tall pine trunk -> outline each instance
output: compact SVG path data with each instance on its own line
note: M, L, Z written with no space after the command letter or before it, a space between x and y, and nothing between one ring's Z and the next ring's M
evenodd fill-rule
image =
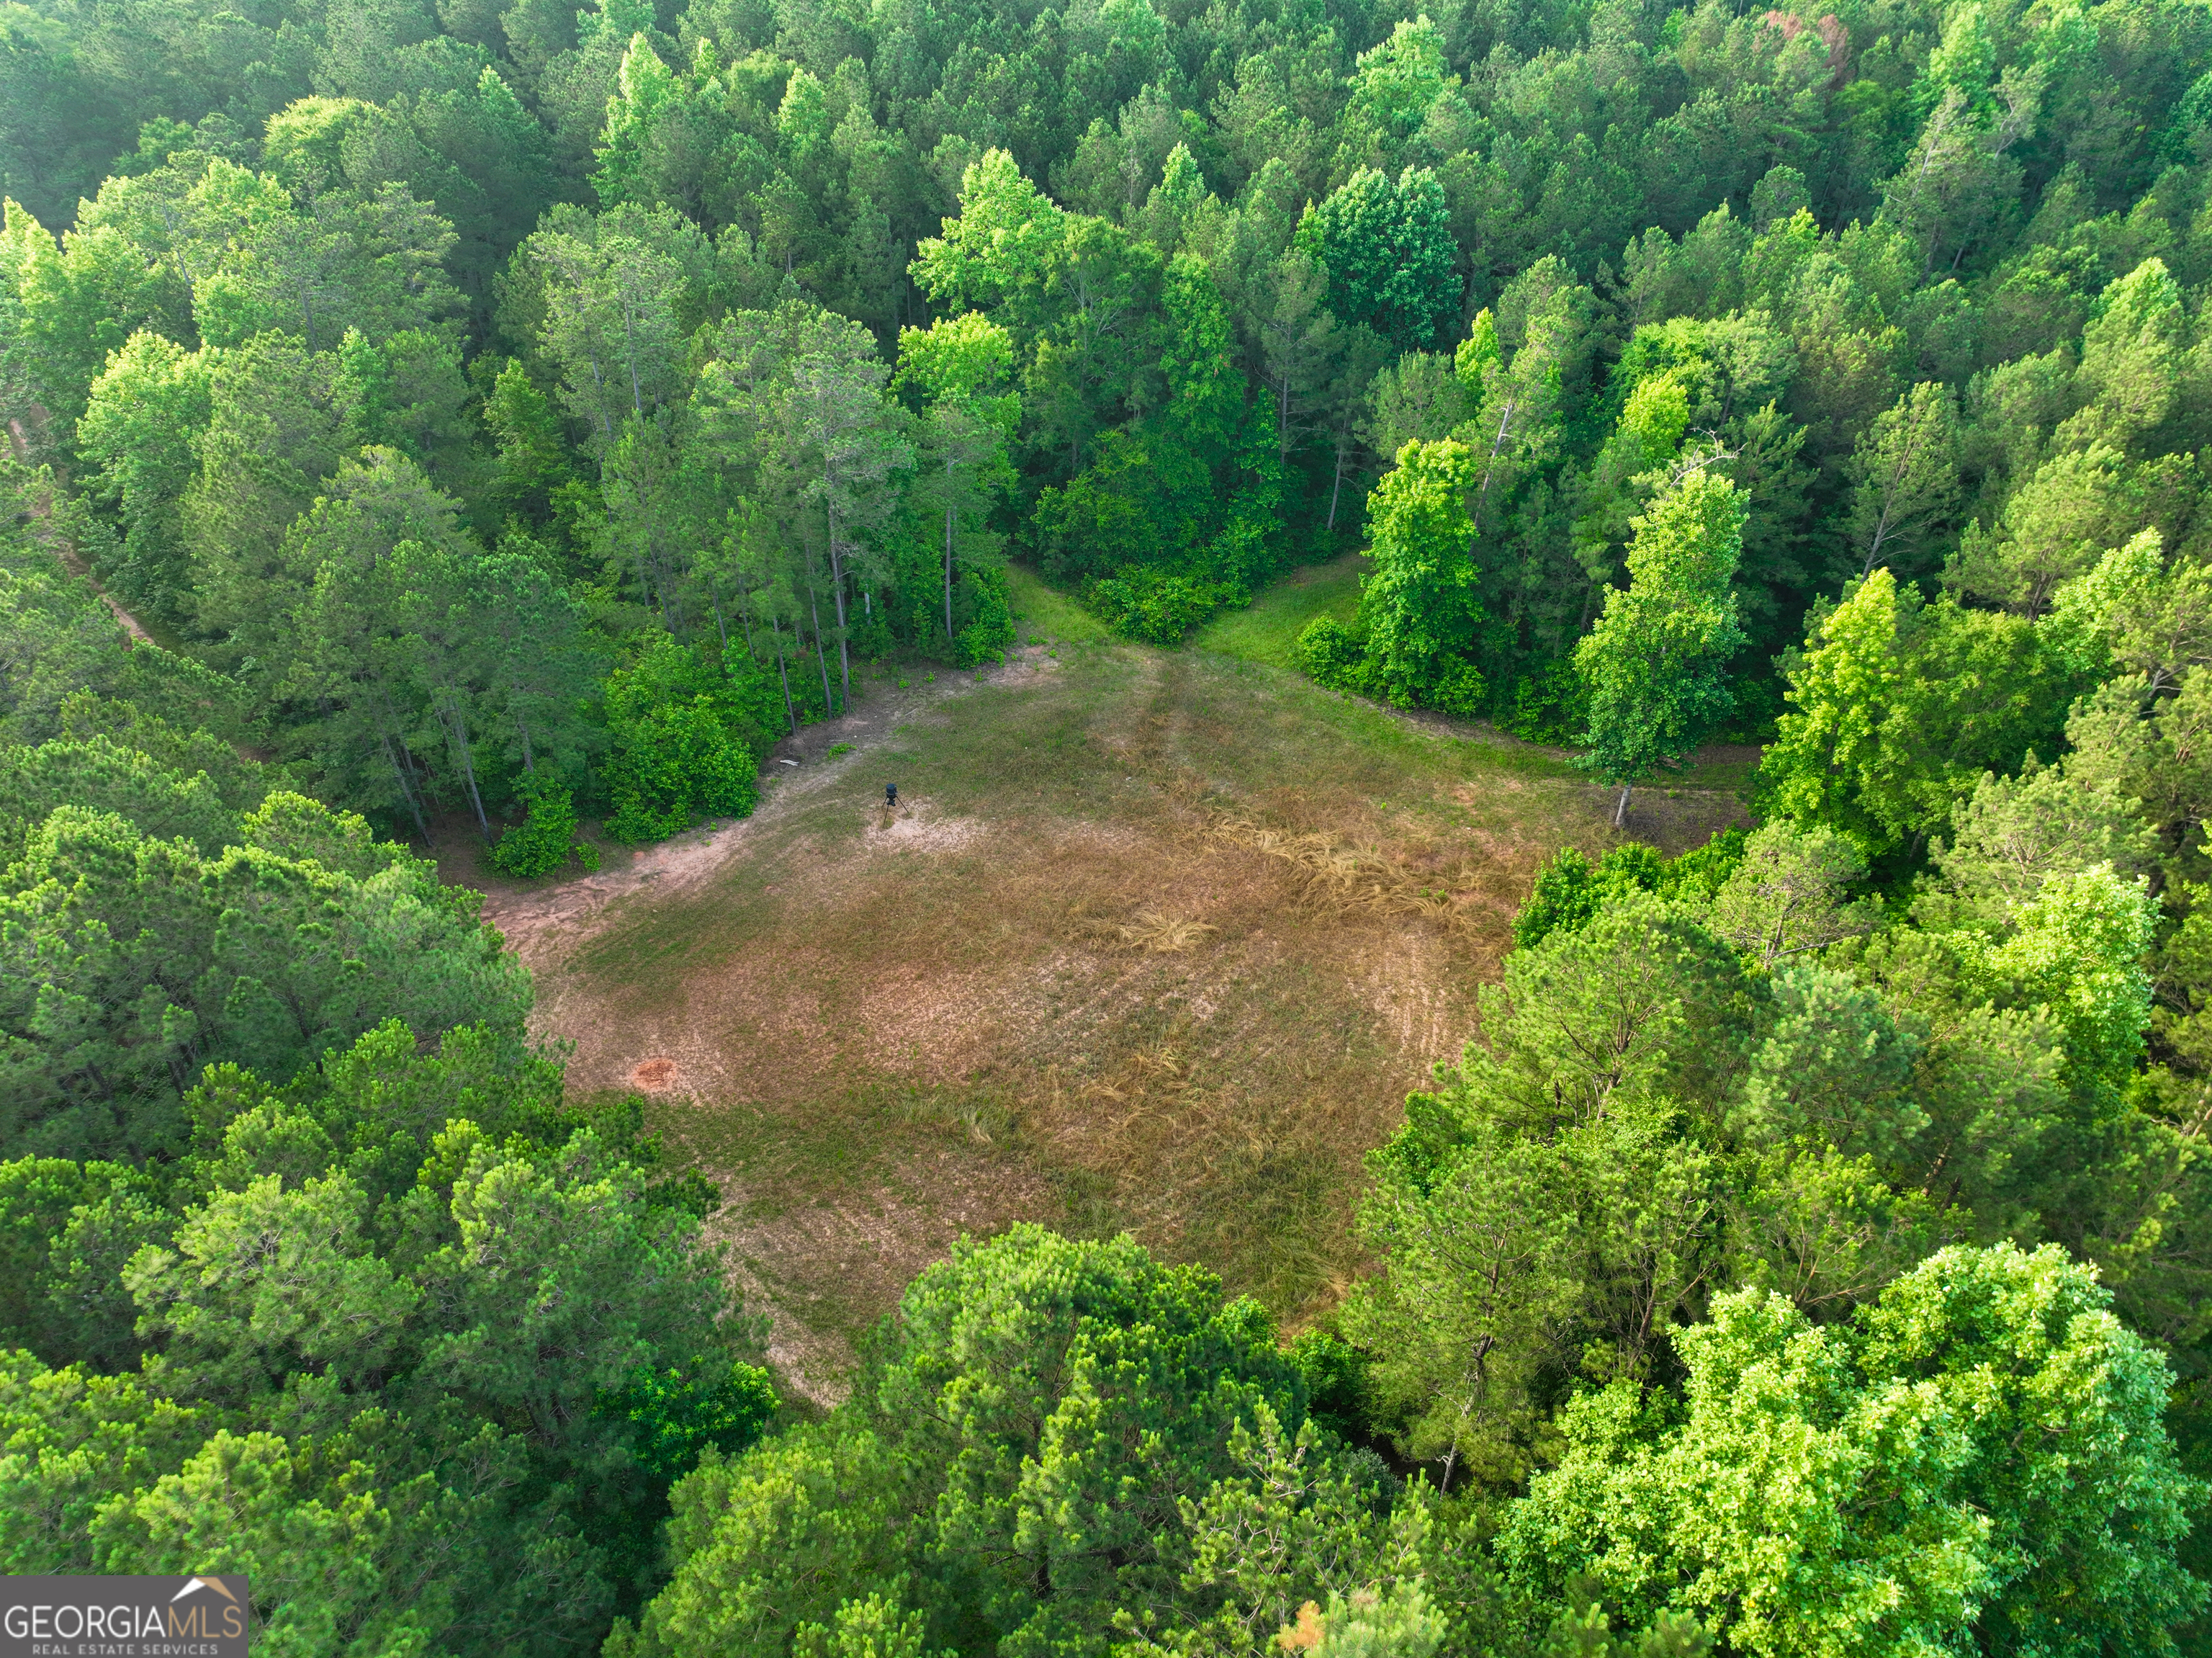
M799 728L789 685L785 657L781 640L780 627L775 616L771 613L770 619L779 670L779 676L792 732L794 736Z
M837 711L841 716L849 710L849 668L848 630L845 600L845 583L836 537L835 507L830 505L828 518L829 546L832 576L834 611L839 632L841 698Z
M814 639L820 668L825 702L825 718L832 717L831 708L831 692L819 620L818 601L811 585L809 590L810 611L814 627Z

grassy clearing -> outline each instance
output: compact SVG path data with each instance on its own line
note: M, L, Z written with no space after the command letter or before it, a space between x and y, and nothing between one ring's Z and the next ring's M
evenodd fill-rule
M717 1226L750 1301L774 1314L778 1366L810 1397L834 1398L852 1366L854 1338L952 1238L1030 1217L1083 1233L1129 1229L1170 1257L1200 1259L1295 1322L1330 1303L1360 1266L1346 1234L1364 1153L1396 1124L1406 1092L1461 1048L1534 865L1564 840L1604 847L1612 798L1541 751L1406 719L1245 656L1088 642L1045 591L1018 582L1018 606L1033 635L1072 642L1056 658L1032 646L1011 667L902 692L882 680L849 720L807 730L750 821L614 857L600 877L520 886L492 881L489 910L538 973L540 1029L575 1044L570 1076L584 1089L644 1088L657 1125L725 1190ZM1639 790L1633 832L1674 848L1698 840L1736 809L1724 795ZM901 811L884 812L883 783L900 783Z
M1248 608L1221 613L1191 638L1194 647L1287 669L1295 668L1295 642L1299 632L1316 618L1326 615L1349 625L1358 608L1360 577L1370 565L1365 555L1355 552L1325 564L1303 567L1258 596Z
M1050 588L1033 571L1018 564L1007 566L1010 598L1016 619L1018 641L1051 646L1066 643L1110 643L1114 637L1105 625L1067 595Z

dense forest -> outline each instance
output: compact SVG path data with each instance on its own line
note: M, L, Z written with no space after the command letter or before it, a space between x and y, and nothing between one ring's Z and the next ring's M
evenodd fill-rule
M2093 1655L2212 1650L2203 1528L2212 1470L2212 11L2190 0L1865 0L1824 10L1442 0L1414 15L1357 0L877 1L34 0L0 14L0 1559L7 1572L247 1571L260 1651L311 1658L604 1651L612 1658L1557 1655ZM1370 1155L1357 1230L1374 1271L1296 1338L1200 1268L1030 1226L962 1246L911 1283L833 1411L784 1400L707 1232L716 1188L672 1161L635 1099L579 1099L530 1029L531 978L422 850L472 836L515 878L750 810L769 747L848 708L872 663L979 669L1013 646L1012 558L1134 640L1166 647L1290 570L1365 549L1358 614L1307 627L1299 661L1325 686L1569 747L1620 799L1716 738L1763 744L1750 827L1669 859L1635 842L1544 865L1470 1046Z

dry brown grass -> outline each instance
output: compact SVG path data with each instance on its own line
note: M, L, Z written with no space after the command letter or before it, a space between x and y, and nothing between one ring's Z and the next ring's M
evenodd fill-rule
M1498 859L1486 851L1473 856L1462 852L1450 868L1424 866L1403 853L1394 858L1376 846L1348 847L1322 833L1298 833L1268 828L1243 819L1224 817L1210 831L1216 838L1283 861L1297 871L1303 899L1319 908L1342 911L1361 907L1379 915L1422 919L1480 938L1494 929L1497 907L1486 900L1496 895Z
M1202 655L1082 646L1012 668L987 686L875 696L849 723L808 731L807 765L772 783L753 820L613 861L601 876L526 887L490 881L489 910L538 974L539 1029L574 1044L569 1075L580 1088L645 1090L654 1124L722 1186L726 1205L714 1223L749 1298L773 1315L777 1363L803 1392L834 1399L852 1362L851 1338L958 1234L1034 1217L1075 1231L1131 1230L1165 1254L1204 1261L1293 1320L1331 1302L1360 1265L1347 1233L1363 1155L1398 1122L1405 1094L1459 1051L1535 864L1565 839L1602 848L1610 797L1524 751L1416 728L1271 670ZM1681 791L1666 844L1686 844L1735 810L1729 797ZM900 783L900 812L882 809L883 783ZM819 764L832 740L857 752Z
M1131 923L1121 924L1115 930L1122 942L1158 954L1183 954L1220 930L1210 924L1147 909L1139 911Z

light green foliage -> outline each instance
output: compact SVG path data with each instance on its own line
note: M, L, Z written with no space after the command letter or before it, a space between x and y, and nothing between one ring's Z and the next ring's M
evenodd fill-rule
M1723 1165L1680 1123L1678 1104L1718 1094L1729 1048L1743 1041L1752 1013L1733 954L1680 912L1640 892L1607 904L1594 920L1509 956L1503 984L1485 997L1484 1034L1439 1093L1411 1097L1407 1125L1370 1159L1376 1186L1361 1208L1360 1235L1389 1269L1356 1290L1346 1313L1346 1332L1376 1356L1372 1381L1405 1448L1488 1484L1510 1484L1530 1466L1545 1390L1573 1375L1640 1375L1709 1271L1723 1211Z
M52 811L65 805L121 814L151 838L185 840L203 854L213 855L240 839L240 815L228 808L205 773L181 774L140 752L96 735L88 741L53 741L0 753L0 856L11 862L23 855L30 838Z
M522 1635L580 1641L604 1625L617 1582L642 1567L623 1530L649 1526L660 1491L707 1448L749 1443L775 1403L760 1373L738 1362L744 1341L689 1210L647 1178L654 1150L617 1112L601 1115L602 1134L562 1101L559 1067L524 1052L515 1033L461 1029L427 1054L396 1021L332 1058L324 1073L279 1089L235 1067L212 1068L191 1100L195 1139L155 1232L120 1260L108 1251L106 1283L136 1306L135 1341L104 1360L129 1368L144 1348L162 1356L112 1377L13 1355L0 1370L6 1554L13 1571L242 1570L254 1575L256 1641L289 1653L386 1650L392 1641L465 1653L504 1650ZM87 1222L120 1197L143 1203L151 1185L108 1167L51 1161L0 1164L0 1209L11 1254L72 1301ZM74 1199L41 1263L16 1246Z
M532 777L517 791L528 813L524 822L506 831L493 849L493 863L501 873L523 879L542 875L562 868L574 857L586 871L596 869L599 857L596 847L575 838L576 821L572 793L549 777Z
M1194 1605L1221 1606L1218 1613L1193 1626L1148 1634L1127 1649L1139 1658L1217 1658L1280 1649L1406 1654L1413 1658L1435 1651L1443 1624L1422 1595L1420 1573L1433 1541L1427 1492L1418 1489L1388 1504L1376 1482L1378 1460L1332 1450L1310 1421L1294 1436L1286 1435L1273 1411L1261 1405L1253 1428L1238 1422L1230 1432L1233 1468L1201 1501L1181 1505L1195 1546L1181 1588Z
M116 509L124 531L123 560L115 575L123 592L160 613L179 614L185 606L180 503L194 471L191 436L210 418L208 363L204 352L190 352L159 334L143 330L131 335L88 387L88 405L78 425L79 453L99 470L91 488Z
M1672 481L1643 515L1632 521L1635 533L1627 554L1628 588L1607 591L1603 613L1575 655L1577 669L1589 691L1589 766L1606 780L1626 787L1662 769L1679 765L1734 707L1724 678L1727 662L1743 642L1732 588L1747 510L1744 493L1701 466Z
M2150 1015L2150 986L2142 962L2155 929L2155 911L2142 880L2123 879L2106 863L2075 872L2045 875L2034 895L2009 907L2004 934L1992 942L1978 932L1957 935L1965 979L2000 1003L2034 1005L2047 1010L2060 1029L2075 1085L2117 1088L2138 1057Z
M901 331L900 368L893 389L912 388L925 402L921 464L933 487L915 500L921 521L933 531L942 513L943 629L948 643L956 637L955 588L957 574L999 569L1001 540L987 524L990 505L1014 481L1006 449L1019 421L1019 395L1005 388L1014 363L1008 333L981 314L972 312L921 328ZM971 662L1011 642L1010 622L1002 637L980 614L969 625L984 629L969 643L964 656Z
M1923 548L1942 528L1958 497L1957 420L1954 398L1947 387L1923 381L1869 424L1859 439L1847 469L1853 485L1849 531L1854 551L1860 555L1862 576L1887 564L1912 572L1922 567Z
M1477 475L1475 460L1463 445L1447 438L1435 444L1410 443L1370 497L1368 511L1373 571L1363 582L1359 621L1366 646L1360 682L1401 705L1425 704L1468 716L1477 711L1484 697L1481 676L1465 655L1484 613L1475 593L1478 571L1472 557L1473 530L1463 502Z
M618 1622L606 1649L616 1658L746 1649L775 1652L805 1624L830 1624L848 1599L866 1596L869 1585L894 1579L908 1524L901 1469L872 1433L834 1417L830 1423L798 1427L732 1462L710 1451L672 1492L669 1537L673 1576L649 1604L635 1629Z
M1989 769L2009 770L2053 724L2064 674L2024 619L1960 607L1947 599L1923 607L1916 591L1879 569L1814 625L1804 653L1790 672L1791 704L1761 762L1761 784L1773 809L1802 821L1823 821L1853 837L1875 855L1938 830Z
M1576 553L1594 588L1603 590L1617 574L1619 547L1629 536L1632 517L1650 491L1665 480L1653 472L1674 460L1691 418L1687 393L1681 379L1671 372L1638 379L1628 393L1617 424L1594 462L1584 486L1585 508L1575 526Z
M1028 288L1042 285L1051 268L1064 234L1065 215L1023 175L1010 153L994 148L966 169L961 181L959 216L945 221L943 238L925 238L918 247L915 266L915 281L934 299L948 305L992 308Z
M1721 832L1708 844L1668 861L1650 847L1631 842L1613 849L1594 862L1573 846L1562 849L1539 868L1529 894L1515 917L1512 936L1516 948L1532 948L1555 931L1577 930L1597 916L1607 902L1641 891L1695 903L1709 902L1744 859L1746 832L1739 828Z
M1787 821L1777 821L1752 832L1744 845L1741 863L1713 897L1709 923L1715 933L1765 968L1806 952L1814 952L1870 929L1878 913L1873 905L1849 901L1846 894L1867 873L1863 854L1847 838L1821 825L1803 831Z
M2162 1360L2115 1319L2092 1274L2050 1246L2030 1254L2002 1247L1944 1250L1894 1283L1849 1326L1816 1327L1780 1298L1750 1290L1724 1299L1680 1340L1687 1374L1680 1421L1645 1411L1626 1382L1583 1397L1566 1412L1567 1455L1511 1514L1500 1545L1510 1579L1536 1616L1556 1609L1569 1573L1588 1572L1635 1622L1670 1609L1699 1615L1736 1651L1778 1654L1820 1648L1873 1653L1929 1651L1978 1624L2027 1651L2161 1650L2168 1623L2203 1594L2172 1561L2197 1488L2180 1471L2160 1419L2169 1374Z
M874 1389L878 1411L909 1456L927 1455L936 1499L927 1548L975 1583L976 1609L1010 1637L1059 1642L1103 1629L1115 1608L1171 1592L1189 1547L1175 1527L1180 1501L1199 1497L1227 1468L1229 1429L1267 1402L1293 1420L1299 1409L1291 1373L1267 1344L1264 1315L1250 1302L1221 1306L1218 1282L1195 1269L1158 1267L1129 1240L1083 1246L1020 1228L994 1243L959 1251L950 1264L919 1277L901 1302L898 1340Z
M11 1574L94 1570L100 1557L90 1536L91 1525L100 1509L178 1469L208 1433L208 1411L148 1387L137 1375L103 1375L76 1365L53 1369L26 1350L0 1352L0 1423L6 1427L6 1448L0 1452L0 1557ZM11 1179L21 1164L5 1164Z
M1174 645L1237 595L1238 590L1226 585L1139 569L1127 576L1103 577L1087 586L1085 601L1107 625L1123 636L1154 644Z
M688 308L696 303L695 271L702 259L696 228L667 208L625 207L599 218L573 208L556 209L516 253L514 275L532 280L538 290L537 344L558 368L570 414L586 424L599 446L612 443L625 417L641 417L679 393L684 381L679 367Z
M835 6L759 0L276 0L258 8L32 5L0 19L0 1541L9 1570L250 1570L258 1650L361 1657L540 1650L854 1658L1233 1654L2117 1653L2204 1644L2158 1411L2197 1422L2212 1327L2212 520L2202 456L2212 452L2212 11L2172 0L1783 11L1590 7ZM768 746L936 662L980 668L1031 623L1166 645L1303 562L1339 572L1264 600L1321 683L1570 746L1622 785L1771 726L1750 823L1676 858L1634 843L1543 863L1469 1050L1377 1153L1358 1223L1376 1269L1278 1352L1265 1320L1131 1246L1010 1233L924 1273L825 1420L788 1427L698 1238L714 1184L661 1167L638 1099L575 1104L524 1032L529 985L461 893L386 834L477 837L525 879L589 856L579 817L644 838L750 807ZM1373 572L1352 614L1353 500L1366 500ZM1429 1459L1404 1482L1356 1443Z
M2069 776L2063 766L2030 766L2012 778L1987 774L1953 813L1951 837L1931 846L1931 864L1941 878L1938 891L1922 900L1922 914L1935 921L1956 917L1985 927L2002 928L2040 891L2046 878L2109 864L2124 876L2146 875L2156 863L2156 841L2151 828L2142 821L2137 803L2118 795L2110 781L2094 787Z
M846 1602L838 1608L833 1627L826 1629L817 1624L801 1626L793 1649L799 1658L928 1658L923 1638L924 1618L919 1612L906 1612L878 1594Z
M194 779L205 776L223 807L240 814L254 811L285 779L283 770L246 757L210 729L185 726L129 701L80 690L64 701L60 710L60 737L88 747L103 738L116 747L144 756L178 777ZM32 750L27 760L47 751ZM146 686L131 687L143 693Z
M2185 672L2212 659L2212 568L2179 558L2167 566L2156 529L2145 529L2106 554L2090 571L2057 588L2046 626L2052 649L2075 672L2085 674L2142 674L2154 693L2177 685Z
M964 1242L910 1285L860 1389L824 1423L772 1442L735 1462L707 1461L675 1493L675 1575L634 1633L618 1633L615 1650L635 1655L776 1649L803 1623L831 1625L837 1608L899 1581L933 1631L982 1627L1006 1649L1103 1653L1118 1612L1155 1607L1166 1627L1192 1606L1218 1610L1211 1584L1238 1564L1218 1542L1200 1554L1199 1540L1234 1522L1240 1499L1215 1482L1249 1479L1304 1414L1294 1372L1270 1347L1264 1315L1249 1301L1222 1305L1218 1281L1196 1269L1160 1267L1130 1240L1081 1244L1024 1225L987 1243ZM1279 1569L1304 1583L1316 1567L1300 1560ZM1270 1453L1251 1436L1273 1432Z
M2126 540L2142 525L2144 503L2139 483L2118 450L2101 442L2083 450L2063 452L2038 468L2009 499L1993 528L1971 525L1945 574L1947 581L1965 594L1994 601L2033 619L2044 613L2063 584L2085 574L2098 563L2104 551Z
M1770 979L1770 1023L1747 1067L1735 1125L1751 1139L1776 1144L1796 1140L1832 1146L1845 1157L1872 1156L1880 1167L1894 1167L1907 1161L1914 1138L1929 1121L1912 1097L1915 1066L1925 1045L1915 1030L1901 1026L1879 996L1834 969L1803 961L1784 964Z
M2100 296L2097 314L2084 330L2077 389L2087 405L2058 430L2059 441L2083 444L2103 442L2126 452L2140 454L2172 412L2187 375L2188 327L2180 290L2163 261L2154 257L2109 285Z

